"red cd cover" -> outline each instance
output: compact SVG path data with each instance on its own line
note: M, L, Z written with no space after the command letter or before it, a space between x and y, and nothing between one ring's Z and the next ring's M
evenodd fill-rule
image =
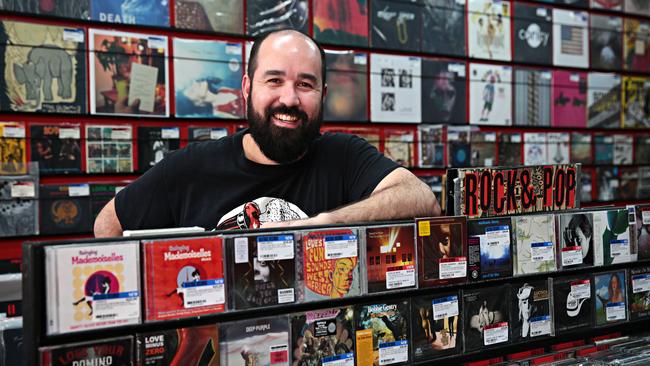
M225 311L225 291L222 246L222 239L218 237L144 241L143 246L145 266L145 284L146 320L151 321L194 316Z
M465 217L459 216L455 217L421 218L416 218L418 261L418 275L420 288L429 287L447 284L465 282L467 273L467 223Z
M415 259L414 224L402 225L366 228L366 260L368 287L368 292L372 293L398 289L415 287Z

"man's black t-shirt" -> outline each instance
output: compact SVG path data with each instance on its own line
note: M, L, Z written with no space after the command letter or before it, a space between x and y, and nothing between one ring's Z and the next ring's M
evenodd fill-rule
M245 130L221 139L191 144L165 158L137 180L118 193L115 200L117 216L124 230L196 226L211 229L254 228L267 221L280 221L310 217L368 197L380 181L399 166L391 160L385 157L363 139L351 135L326 133L316 139L305 156L297 162L283 165L263 165L250 161L245 157L242 143L244 134L249 132Z

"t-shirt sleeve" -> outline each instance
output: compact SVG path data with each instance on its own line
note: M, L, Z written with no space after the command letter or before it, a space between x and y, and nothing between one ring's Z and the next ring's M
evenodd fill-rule
M346 154L344 158L346 162L346 186L348 194L348 198L350 202L355 202L369 196L384 177L399 167L399 165L379 152L376 148L365 140L356 136L351 136L346 147Z

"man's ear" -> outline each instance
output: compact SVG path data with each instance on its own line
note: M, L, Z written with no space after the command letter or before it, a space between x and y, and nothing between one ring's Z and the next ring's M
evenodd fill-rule
M246 73L245 73L242 79L242 90L243 96L246 102L248 102L250 87L250 85L251 81Z

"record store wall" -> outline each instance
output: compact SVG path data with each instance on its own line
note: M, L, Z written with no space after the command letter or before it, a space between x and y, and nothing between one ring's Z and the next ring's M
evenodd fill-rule
M241 83L251 39L267 31L289 27L312 35L326 47L329 91L325 104L323 131L345 131L363 136L390 157L411 169L441 195L445 168L453 167L583 162L582 201L596 204L612 202L622 204L650 200L650 2L633 0L555 0L537 1L463 0L293 0L278 8L276 0L214 0L210 1L0 0L0 111L0 259L20 258L20 243L26 240L80 238L90 236L94 216L119 190L169 153L194 141L220 138L246 126ZM136 98L141 101L136 109L129 107Z

